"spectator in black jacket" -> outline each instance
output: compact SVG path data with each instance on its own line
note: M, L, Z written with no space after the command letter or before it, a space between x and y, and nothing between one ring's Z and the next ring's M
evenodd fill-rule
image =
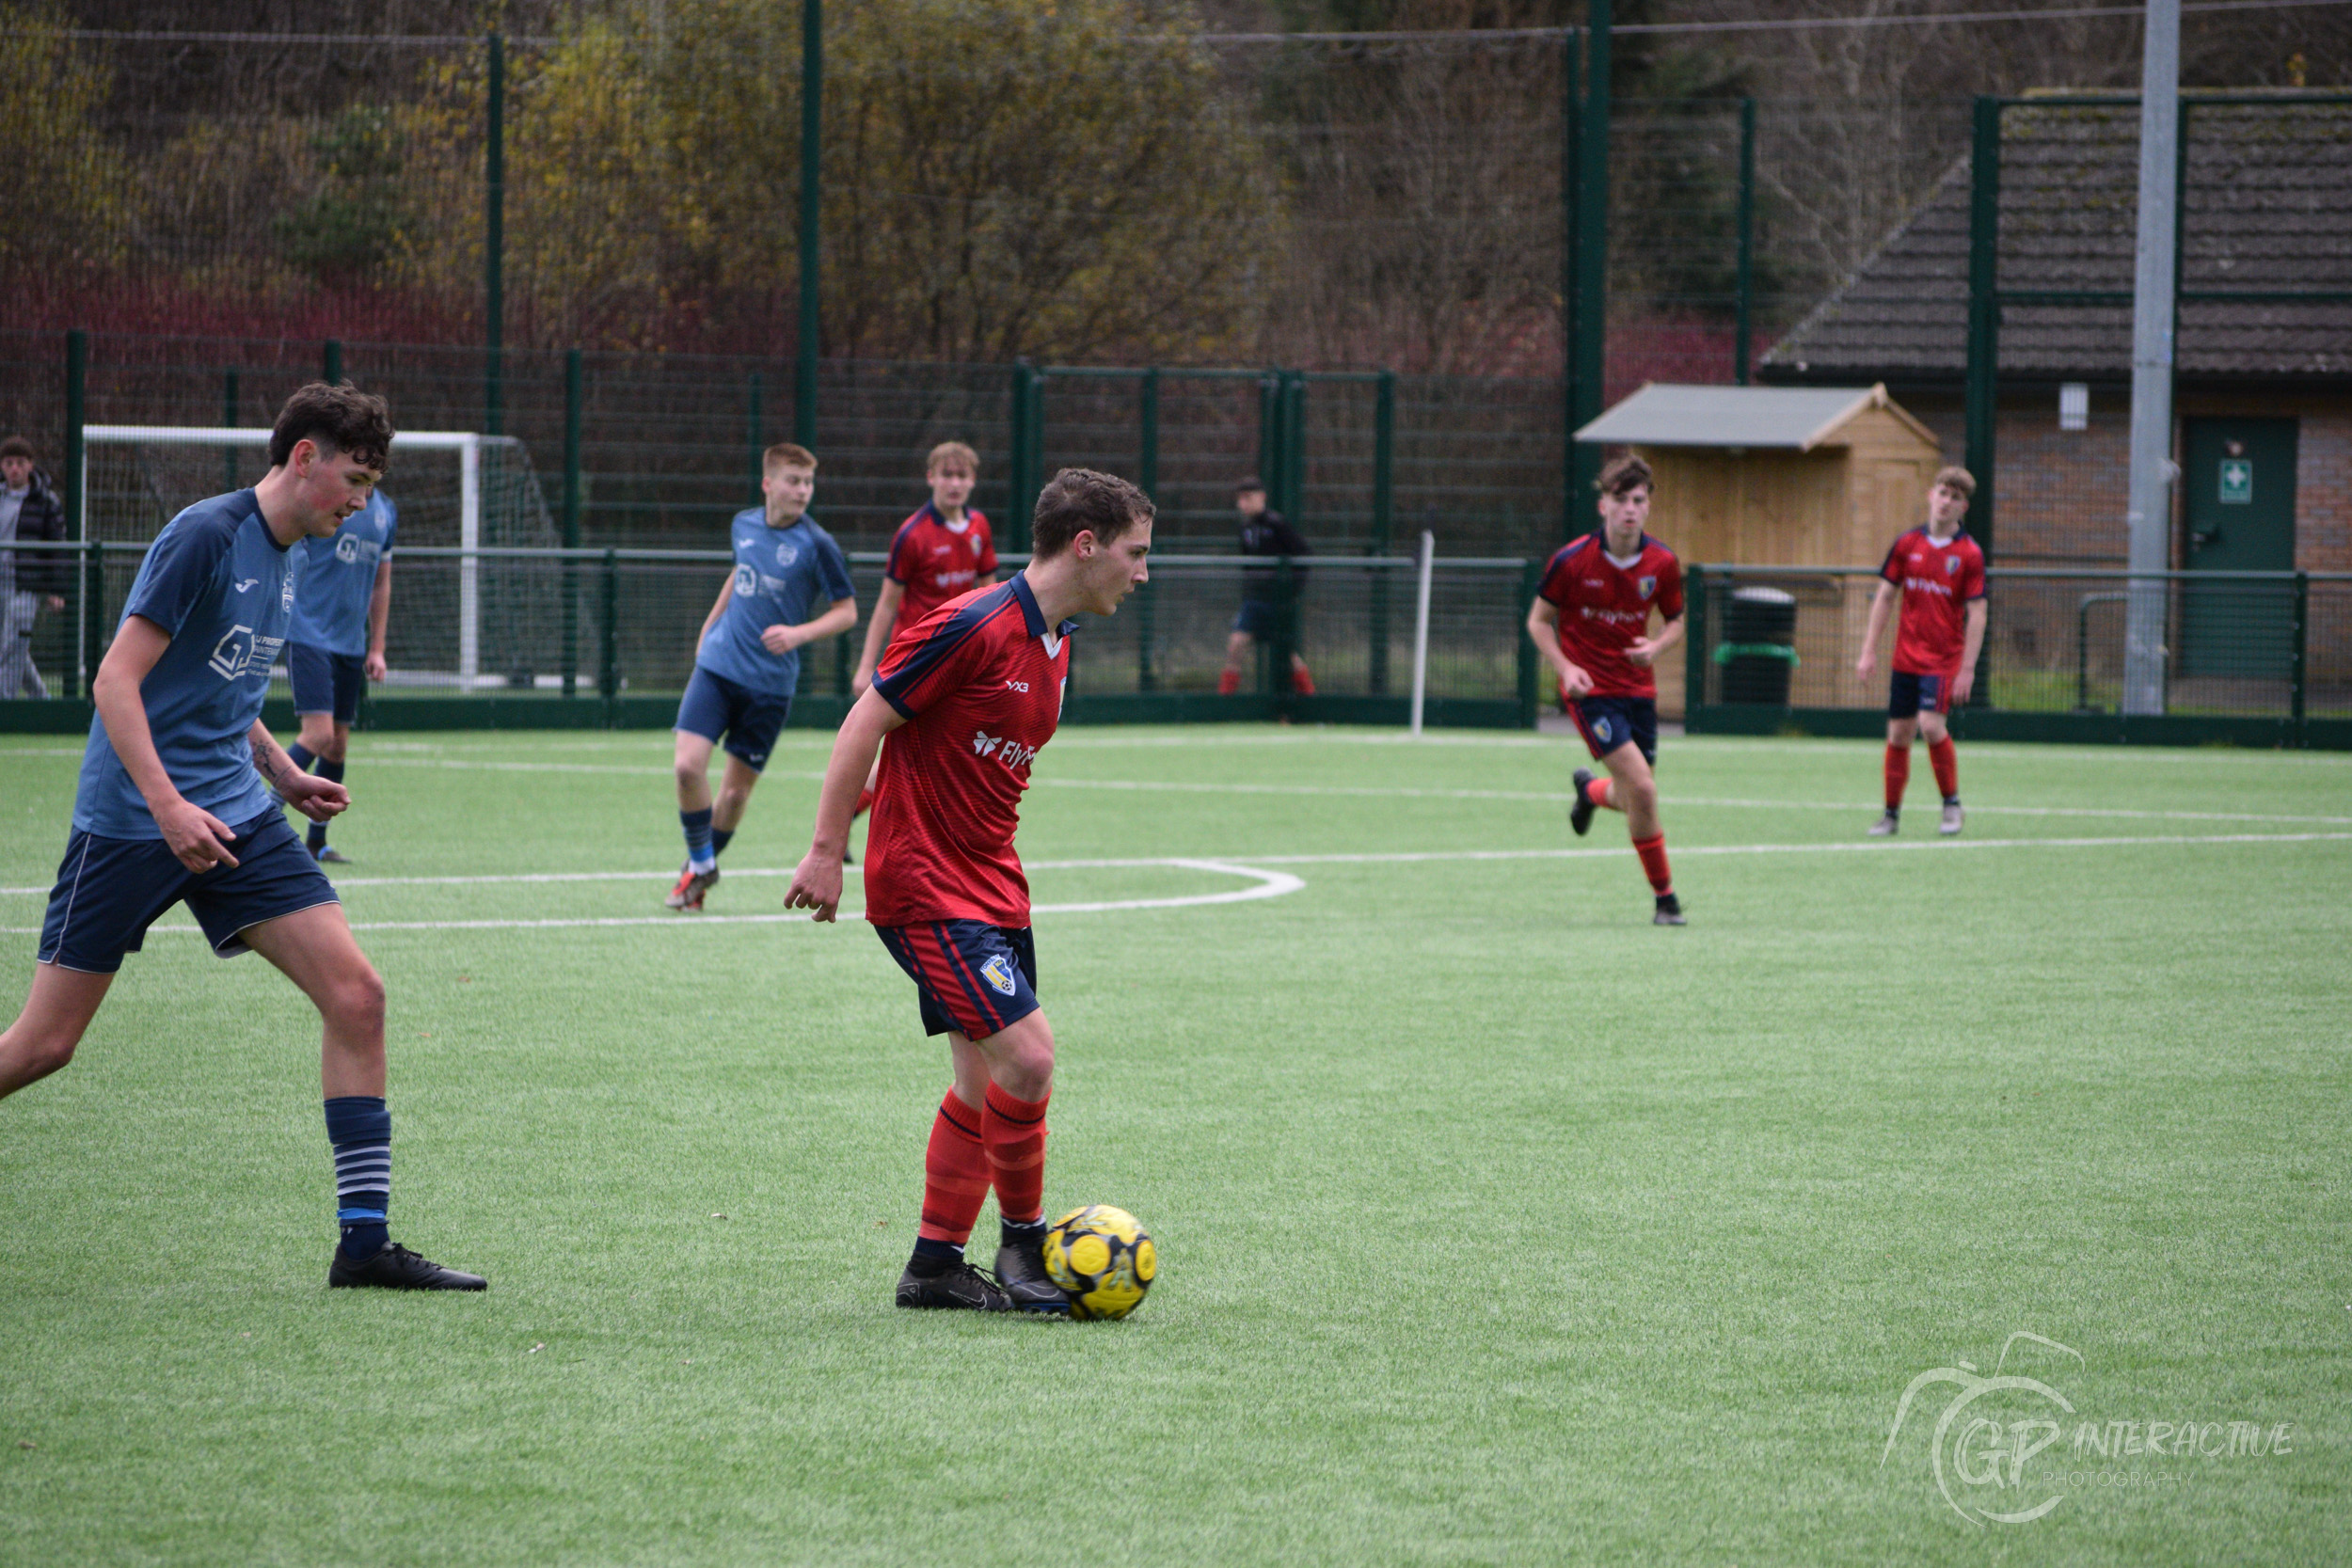
M15 551L6 547L18 540L62 541L65 537L64 511L46 475L35 466L34 449L23 436L0 440L0 699L26 696L44 698L49 694L31 660L30 645L35 619L43 606L55 611L64 608L63 589L70 578L70 564L59 552Z
M1285 611L1295 606L1307 571L1303 564L1294 564L1289 603L1284 604L1278 568L1272 564L1244 569L1244 598L1231 634L1218 689L1223 696L1239 692L1245 662L1254 643L1275 636ZM1252 476L1236 484L1235 505L1240 516L1239 539L1241 554L1248 556L1301 558L1312 553L1305 539L1281 515L1269 509L1263 482ZM1308 667L1294 646L1290 672L1294 690L1304 696L1315 691Z

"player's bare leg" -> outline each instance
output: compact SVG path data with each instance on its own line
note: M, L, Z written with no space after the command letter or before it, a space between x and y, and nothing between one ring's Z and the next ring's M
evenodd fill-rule
M32 988L16 1021L0 1037L0 1100L69 1064L115 976L72 970L54 963L37 964Z
M1068 1313L1068 1299L1051 1280L1043 1261L1042 1180L1046 1133L1044 1117L1052 1087L1054 1039L1042 1008L955 1053L961 1099L970 1057L977 1056L982 1074L983 1138L1007 1236L996 1256L996 1275L1016 1309L1050 1315Z
M1947 836L1957 835L1962 830L1965 816L1958 795L1956 749L1949 736L1946 714L1930 710L1920 714L1919 726L1925 740L1942 800L1939 832Z
M677 910L700 910L708 888L720 879L714 857L706 867L696 867L692 847L693 819L699 818L705 832L716 826L715 806L707 777L714 743L709 737L685 730L675 731L674 768L680 818L690 823L690 856L672 893L664 899L667 907ZM738 760L730 756L730 776Z
M385 1231L389 1191L389 1117L384 1102L388 1076L385 1041L386 993L382 980L356 942L340 904L323 904L262 923L240 933L246 944L289 977L313 1002L322 1019L321 1081L338 1167L339 1217L346 1224L345 1242L337 1251L328 1284L413 1290L479 1291L486 1287L482 1277L444 1267L390 1242ZM347 1132L339 1122L363 1129ZM353 1236L366 1239L354 1248Z
M711 807L713 831L732 833L738 829L746 812L750 797L759 779L759 772L730 752L726 758L720 789Z
M1658 793L1653 772L1638 746L1629 740L1600 759L1611 776L1605 785L1586 769L1579 769L1574 776L1580 807L1616 810L1627 816L1629 837L1656 895L1656 924L1679 925L1686 923L1673 887L1658 807ZM1589 824L1588 808L1581 818Z
M1920 726L1920 718L1890 718L1888 721L1884 768L1884 814L1868 829L1869 836L1893 836L1899 832L1900 805L1909 776L1911 746ZM1940 716L1930 716L1935 719L1939 730L1941 726Z

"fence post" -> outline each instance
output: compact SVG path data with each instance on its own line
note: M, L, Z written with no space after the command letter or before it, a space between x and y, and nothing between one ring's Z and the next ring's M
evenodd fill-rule
M1142 373L1139 393L1139 423L1138 484L1147 497L1157 502L1159 454L1161 371L1155 366L1147 368Z
M822 25L821 0L802 0L803 27L801 161L798 221L798 317L796 353L794 425L796 442L812 451L817 450L818 378L820 322Z
M1284 427L1283 452L1284 466L1282 508L1294 527L1301 527L1304 517L1303 492L1306 459L1306 397L1308 382L1304 372L1292 372L1284 386L1282 410Z
M1279 494L1280 434L1279 416L1281 371L1271 370L1259 379L1259 432L1257 477L1268 489L1269 504L1278 505Z
M1709 653L1709 624L1708 612L1707 576L1704 565L1693 563L1686 570L1685 588L1686 641L1684 718L1686 728L1690 725L1696 709L1705 705Z
M1295 689L1293 662L1296 652L1297 599L1297 575L1292 558L1284 556L1278 559L1276 570L1276 633L1269 650L1272 688L1276 699L1275 711L1285 720L1295 717L1293 710Z
M223 428L234 428L238 420L239 389L239 372L232 367L223 371ZM224 448L224 490L233 491L238 488L236 448L231 445Z
M1392 370L1380 371L1375 401L1372 540L1368 553L1378 558L1387 556L1391 546L1393 524L1393 457L1396 377ZM1369 588L1369 639L1368 687L1374 696L1386 695L1389 677L1389 581L1386 568L1372 568Z
M1581 162L1580 127L1581 109L1581 81L1583 55L1581 32L1569 27L1564 38L1560 112L1562 122L1561 171L1562 245L1560 285L1562 339L1563 483L1562 538L1573 533L1574 498L1578 486L1576 411L1581 404L1577 368L1581 363L1578 336L1580 322L1576 286L1580 272Z
M617 549L609 547L605 550L603 562L598 688L604 703L606 727L612 727L620 685L617 646L619 580Z
M87 540L86 495L86 452L87 332L75 328L66 334L66 409L65 455L62 479L69 536L79 543ZM86 659L91 641L91 630L95 618L85 593L77 593L77 611L85 633L80 640ZM70 666L64 673L65 697L76 696L78 672ZM85 665L87 675L95 677L95 663Z
M1608 252L1608 190L1612 57L1612 0L1590 0L1581 125L1579 132L1577 251L1574 402L1568 412L1571 451L1566 513L1571 531L1580 514L1589 516L1591 486L1598 472L1599 448L1573 442L1573 432L1600 414L1605 392Z
M1016 552L1029 548L1031 521L1042 477L1042 376L1026 358L1017 359L1011 371L1009 432L1011 451L1006 542Z
M749 372L747 389L747 437L754 485L756 492L763 483L765 476L763 431L764 421L764 379L761 372L755 370Z
M494 31L487 36L487 121L485 136L485 433L493 435L503 434L503 226L505 56L503 36Z
M2309 596L2309 573L2297 570L2294 578L2294 603L2291 653L2291 714L2295 747L2299 749L2307 745L2306 706L2307 703Z
M2001 100L1988 95L1975 99L1972 148L1965 409L1964 462L1977 483L1967 529L1989 556L1993 546L1999 313L1997 286Z
M322 368L323 379L330 386L340 385L344 378L343 358L343 345L340 340L326 339L322 345Z
M582 496L581 450L583 387L582 352L575 347L565 353L562 541L567 552L580 548L580 511ZM576 696L578 680L578 562L567 555L563 566L563 694L567 699Z
M1521 727L1532 731L1537 726L1539 707L1539 657L1534 641L1519 624L1521 616L1515 609L1512 619L1518 654L1517 674ZM1522 563L1520 602L1532 604L1540 587L1544 563L1528 560Z
M1743 387L1751 383L1755 154L1756 114L1756 99L1747 96L1740 101L1740 115L1736 343L1735 348L1735 381Z
M94 681L104 649L104 613L103 541L86 542L84 560L86 578L84 588L85 614L83 661L88 673L89 689L94 703Z

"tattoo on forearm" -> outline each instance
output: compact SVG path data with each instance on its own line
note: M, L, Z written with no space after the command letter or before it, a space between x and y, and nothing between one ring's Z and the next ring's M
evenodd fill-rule
M249 742L256 768L265 781L281 788L294 770L290 759L274 746L258 737L254 737Z

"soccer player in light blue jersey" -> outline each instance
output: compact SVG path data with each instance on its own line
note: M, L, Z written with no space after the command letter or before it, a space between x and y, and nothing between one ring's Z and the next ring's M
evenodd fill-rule
M383 681L387 672L385 652L391 588L391 551L397 514L391 499L378 490L328 538L303 539L294 547L303 557L286 657L300 735L287 752L296 766L337 784L344 778L350 729L368 681ZM327 824L313 820L308 828L307 848L321 863L347 863L346 858L327 846Z
M679 813L689 858L665 903L674 910L700 910L707 889L719 879L717 859L739 825L753 789L788 715L801 670L799 648L847 630L856 623L856 606L847 563L836 543L805 512L814 494L817 459L803 447L785 442L769 448L763 459L763 506L739 513L729 524L735 564L701 630L694 669L675 721L675 768ZM715 802L707 779L710 756L723 736L728 760Z
M91 689L95 705L66 852L46 913L31 990L17 1020L0 1037L0 1099L68 1064L128 952L139 950L150 924L184 901L216 954L259 952L311 998L323 1017L322 1078L342 1228L327 1284L420 1290L484 1290L483 1278L437 1265L389 1241L387 1227L390 1170L383 983L355 941L334 890L263 787L316 822L348 806L344 786L296 768L260 720L270 672L293 623L303 538L326 538L366 502L387 462L392 427L383 401L351 387L310 383L289 399L272 432L269 472L253 488L202 501L172 518L148 551Z

